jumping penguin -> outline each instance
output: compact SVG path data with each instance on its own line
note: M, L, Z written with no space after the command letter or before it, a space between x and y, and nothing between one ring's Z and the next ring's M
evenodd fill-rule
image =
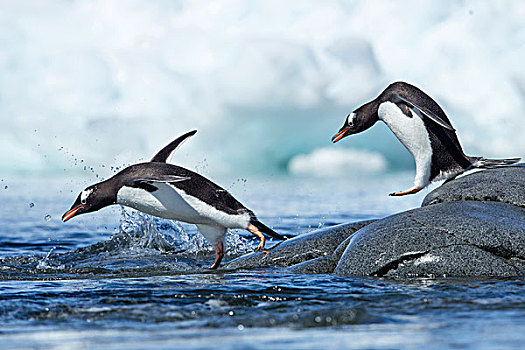
M465 171L476 168L488 168L513 164L518 162L521 158L501 159L486 159L482 157L473 157L465 155L460 144L455 131L446 115L439 105L429 96L418 88L405 82L395 82L387 87L377 98L361 106L348 115L343 126L336 135L332 137L332 142L337 142L347 136L359 133L373 126L378 120L382 120L415 158L416 174L413 187L407 190L391 193L390 196L400 196L417 193L433 181L442 180L451 180Z
M107 180L95 184L88 187L81 192L69 210L61 218L65 222L77 215L97 211L109 205L118 204L130 207L154 216L195 224L202 235L215 246L216 258L211 268L215 269L219 266L224 254L223 246L225 235L227 229L246 229L261 240L255 251L262 251L265 245L265 237L263 233L280 240L286 239L259 221L254 213L234 198L229 192L202 176L185 168L166 163L171 154L188 138L196 134L196 129L179 137L162 149L148 162L131 165Z

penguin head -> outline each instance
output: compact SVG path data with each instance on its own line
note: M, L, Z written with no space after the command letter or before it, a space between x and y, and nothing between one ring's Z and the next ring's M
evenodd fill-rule
M372 126L379 120L377 112L378 108L376 101L375 100L358 108L351 113L347 116L343 125L336 135L332 136L332 142L335 143L345 137L355 134L359 133L366 130Z
M63 223L78 215L96 211L112 204L116 204L116 194L112 194L109 187L105 181L97 184L89 186L80 193L71 207L62 217Z

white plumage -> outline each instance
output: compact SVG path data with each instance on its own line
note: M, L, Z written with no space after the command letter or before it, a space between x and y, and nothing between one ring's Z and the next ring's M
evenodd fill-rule
M246 229L250 222L250 215L246 213L234 215L223 212L204 202L167 183L156 183L157 190L153 192L149 192L143 189L124 186L117 192L117 203L124 205L155 216L189 223L197 225L201 234L211 243L215 243L224 237L227 228L233 228Z
M411 110L412 116L411 118L404 114L402 110L394 103L390 102L384 102L379 105L378 112L378 116L391 130L414 157L416 166L416 173L414 185L419 188L423 188L429 184L432 156L432 148L428 132L422 118Z

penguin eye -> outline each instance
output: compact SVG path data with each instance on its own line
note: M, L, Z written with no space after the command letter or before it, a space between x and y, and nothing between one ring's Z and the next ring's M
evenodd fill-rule
M87 199L89 195L93 192L93 189L90 189L82 191L80 198L81 196L81 204L85 205L87 203Z
M349 126L353 126L354 124L354 120L356 115L353 111L352 113L348 115L347 120L347 125Z

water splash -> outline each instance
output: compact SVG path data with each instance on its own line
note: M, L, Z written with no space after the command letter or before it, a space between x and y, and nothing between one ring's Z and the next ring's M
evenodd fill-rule
M56 248L57 247L52 247L45 257L42 260L38 261L36 268L38 270L45 270L51 268L51 267L48 263L51 255L52 253Z
M109 239L80 248L62 253L56 253L56 247L52 247L45 255L7 257L0 260L1 273L10 278L66 278L92 275L105 276L147 276L160 273L177 274L191 270L207 269L213 259L214 249L197 230L194 226L155 217L133 210L123 208L120 223ZM255 240L241 236L238 232L234 231L227 234L225 245L227 258L234 258L242 254L253 250ZM49 213L45 220L51 220Z
M114 237L120 237L127 248L134 249L140 248L157 250L161 252L184 252L188 254L210 253L214 251L212 246L196 229L192 230L175 221L155 217L133 210L127 210L123 208L121 222ZM237 231L230 231L226 237L226 254L231 255L239 255L253 250L253 241L240 235Z
M123 209L122 212L122 218L117 232L111 239L119 238L122 243L121 246L131 249L141 248L157 250L161 252L169 252L174 250L174 246L165 235L160 232L157 228L157 224L154 218L136 211L129 212Z

